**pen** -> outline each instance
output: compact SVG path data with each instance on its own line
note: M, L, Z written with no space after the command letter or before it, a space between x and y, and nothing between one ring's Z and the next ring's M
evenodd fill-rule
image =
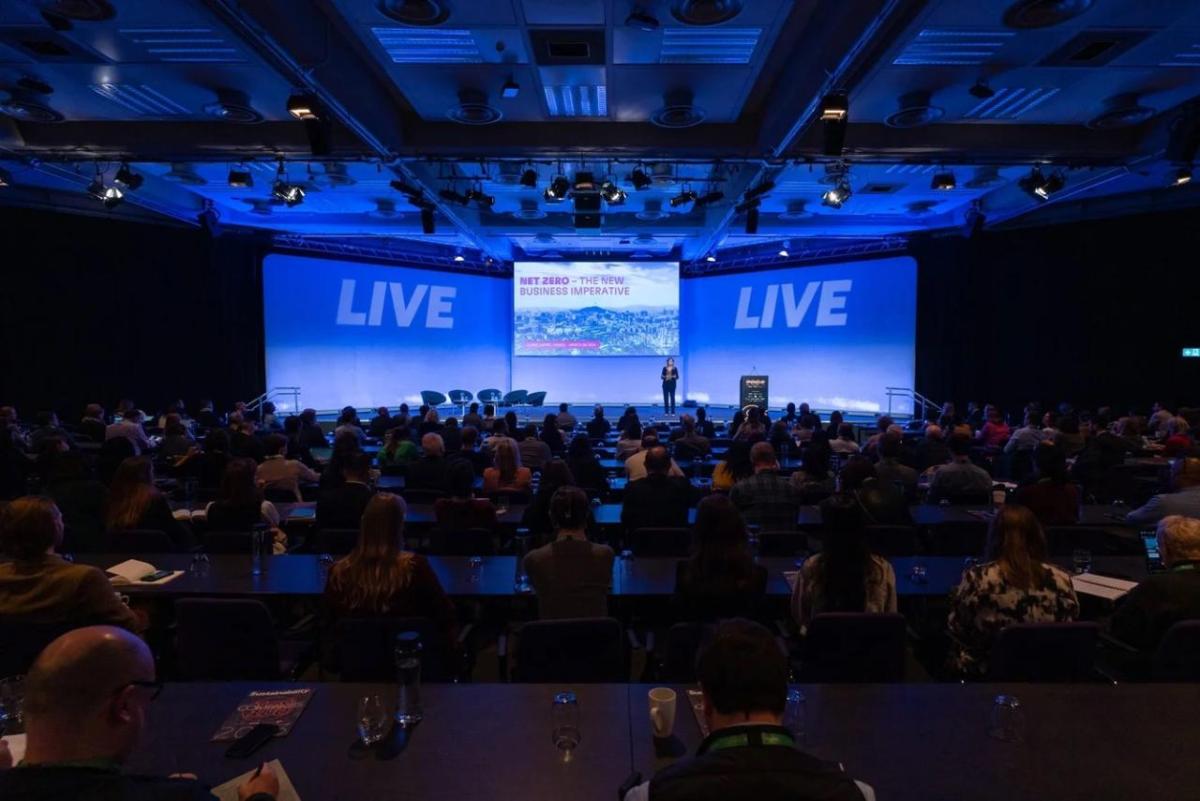
M259 777L265 765L265 763L260 762L260 764L253 775L252 779Z

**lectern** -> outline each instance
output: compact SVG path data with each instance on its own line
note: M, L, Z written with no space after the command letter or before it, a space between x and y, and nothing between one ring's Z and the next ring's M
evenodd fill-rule
M744 408L749 405L756 405L765 411L768 404L768 377L764 375L743 375L740 379L740 408Z

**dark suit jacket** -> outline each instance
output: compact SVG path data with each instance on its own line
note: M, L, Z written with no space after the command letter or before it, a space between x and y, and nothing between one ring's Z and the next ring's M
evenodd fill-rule
M363 512L373 493L372 489L363 483L347 482L340 486L322 491L316 507L316 520L319 527L325 529L359 529Z
M230 432L231 451L234 456L240 458L252 458L260 464L265 458L265 448L261 439L257 436L238 431L239 432Z
M447 462L458 460L462 460L468 462L472 467L476 477L482 476L484 470L492 466L492 458L487 452L479 451L466 451L461 449L450 453L447 457Z
M376 416L370 421L368 433L373 437L382 438L388 430L395 427L395 418L389 417Z
M406 488L413 489L426 489L447 491L448 487L446 478L447 460L443 458L433 458L424 457L409 464L406 475Z
M621 517L622 523L627 532L632 532L640 528L655 527L687 528L688 524L688 511L691 504L691 487L686 478L658 475L649 475L645 478L630 482L625 491Z
M1142 651L1153 651L1172 624L1183 620L1200 618L1200 562L1187 562L1176 566L1168 572L1152 575L1140 583L1123 599L1110 620L1110 629L1113 636Z
M118 599L106 575L97 568L67 562L57 555L49 555L33 561L14 561L0 562L0 617L6 621L37 624L114 625L133 630L137 629L137 621L132 611ZM10 798L5 793L0 792L0 798Z
M105 440L105 432L106 426L102 421L93 419L83 419L77 427L80 434L87 436L93 443L103 443Z
M587 422L586 427L587 434L590 438L597 439L603 438L611 431L612 425L606 418L598 418L593 418Z
M0 770L0 796L8 801L44 801L48 799L74 799L78 801L211 801L212 797L203 781L147 776L124 775L119 772L90 767L61 766Z

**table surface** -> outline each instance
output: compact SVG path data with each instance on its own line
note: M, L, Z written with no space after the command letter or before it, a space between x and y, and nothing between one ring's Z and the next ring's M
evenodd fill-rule
M613 801L616 789L635 768L646 778L678 757L693 753L702 738L684 687L676 687L678 702L674 736L667 750L656 745L649 732L646 685L426 685L421 689L425 716L397 754L368 753L356 745L355 709L358 698L371 694L395 697L390 685L320 684L292 732L240 761L223 756L228 744L209 742L212 733L250 690L306 685L170 683L149 709L149 734L128 762L129 771L156 774L190 771L214 786L254 767L262 760L279 759L305 801L397 797L462 801L478 799L569 799ZM802 686L806 697L804 748L819 757L842 762L849 774L872 785L881 800L959 799L1018 801L1025 799L1193 799L1200 782L1200 762L1193 753L1200 736L1200 685L1005 685L904 684ZM570 762L563 762L551 741L551 700L566 688L577 693L582 739ZM985 734L994 698L1000 692L1018 696L1024 712L1023 742L999 742Z

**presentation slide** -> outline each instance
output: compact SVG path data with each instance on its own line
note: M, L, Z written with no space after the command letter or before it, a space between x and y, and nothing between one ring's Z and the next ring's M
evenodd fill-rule
M513 356L663 356L679 354L679 264L672 262L635 263L617 262L515 262L513 284Z
M874 412L887 411L886 387L914 387L917 264L909 256L686 279L682 287L684 354L679 368L685 397L702 403L737 404L739 377L744 374L766 374L769 378L769 403L773 409L791 402L807 402L819 408ZM896 401L892 411L909 413L911 403Z
M488 387L507 391L510 380L511 313L509 279L466 273L456 273L272 253L262 261L266 387L299 386L301 406L327 410L350 404L364 406L419 404L421 390L465 389L473 393ZM282 412L291 412L286 403L278 403Z

